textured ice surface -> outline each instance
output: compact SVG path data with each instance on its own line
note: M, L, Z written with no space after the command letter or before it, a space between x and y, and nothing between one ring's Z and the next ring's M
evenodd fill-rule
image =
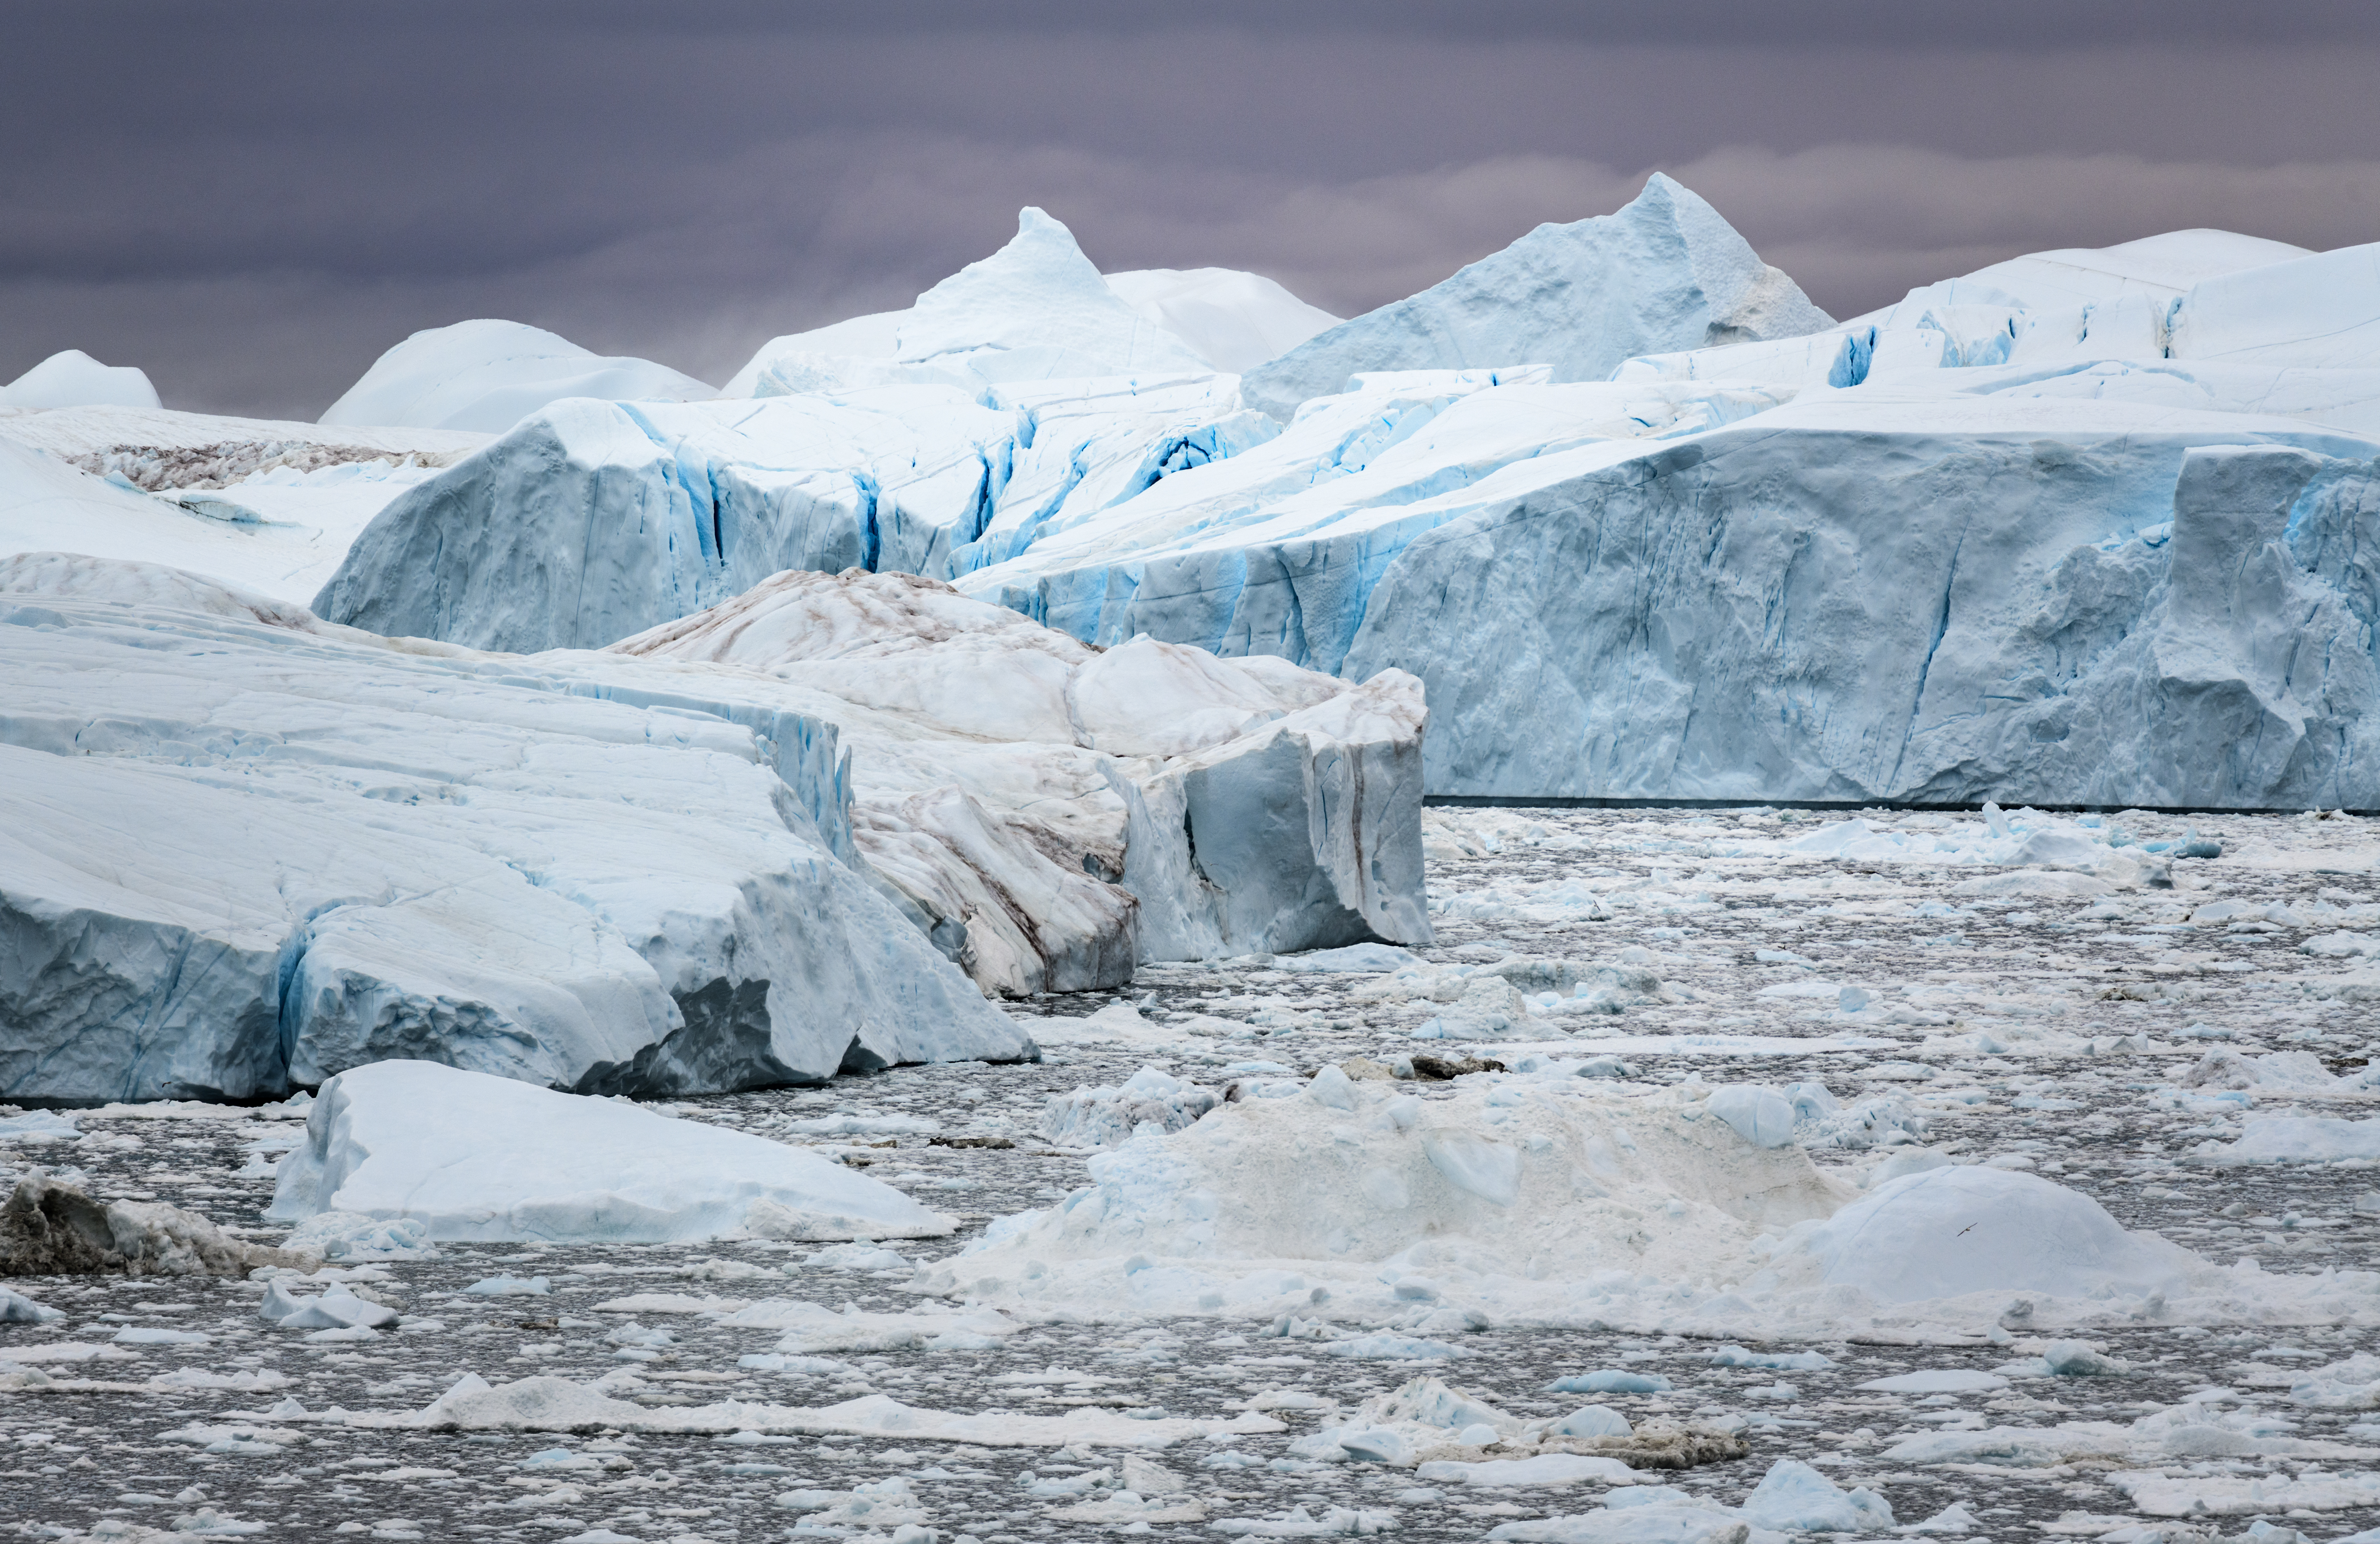
M108 367L80 350L68 349L50 356L5 386L0 386L0 407L51 409L103 405L155 409L161 406L158 395L143 371L134 367Z
M482 318L419 332L387 350L319 419L325 426L397 426L502 433L525 416L563 398L584 397L612 400L684 400L713 396L713 387L667 367L639 359L601 357L556 334L517 322Z
M1249 402L1286 422L1304 402L1342 390L1351 376L1365 371L1551 365L1556 382L1600 381L1631 356L1803 334L1831 323L1782 272L1767 265L1710 205L1672 178L1655 173L1638 198L1615 213L1565 225L1546 225L1429 289L1337 325L1244 376Z
M430 1240L686 1243L741 1233L798 1238L913 1237L946 1234L954 1223L880 1182L819 1157L755 1137L674 1118L623 1102L561 1092L421 1061L390 1060L347 1070L323 1083L308 1116L306 1141L279 1164L271 1219L297 1224L326 1211L418 1221Z
M532 416L492 444L394 503L358 541L317 602L324 616L384 631L515 650L603 645L729 599L784 568L895 570L944 577L1011 553L1047 531L1065 529L1170 477L1269 439L1271 423L1241 408L1231 377L1177 373L1024 383L972 395L950 384L902 384L722 403L626 405L576 400Z

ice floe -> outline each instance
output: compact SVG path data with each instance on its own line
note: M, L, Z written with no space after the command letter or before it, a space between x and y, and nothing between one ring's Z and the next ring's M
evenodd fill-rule
M790 1238L910 1237L946 1234L955 1224L890 1186L820 1156L759 1137L662 1115L619 1101L568 1094L425 1062L395 1060L346 1071L324 1083L309 1117L306 1143L282 1162L270 1216L292 1223L330 1211L418 1222L431 1239L682 1242L746 1233Z

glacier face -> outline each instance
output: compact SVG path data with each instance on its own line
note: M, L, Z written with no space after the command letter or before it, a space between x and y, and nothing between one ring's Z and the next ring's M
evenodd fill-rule
M1031 1045L855 867L832 726L791 711L674 692L623 661L610 682L419 642L397 646L158 568L49 554L0 565L1 798L0 930L8 949L0 1089L20 1100L270 1096L367 1062L411 1055L565 1088L655 1093L826 1078L846 1065L1031 1054Z
M385 426L498 433L533 411L565 398L690 400L716 395L709 384L648 359L601 357L551 332L499 319L477 319L417 333L389 349L319 419L323 426Z
M2380 766L2372 757L2371 601L2348 553L2372 537L2374 443L2269 419L2072 399L1998 403L1990 413L1912 403L1896 416L1840 402L1807 403L1655 453L1519 491L1417 538L1374 590L1346 670L1417 666L1435 707L1427 777L1432 790L1663 797L1967 800L1987 797L2153 805L2370 805L2380 801ZM1447 636L1493 641L1451 656L1437 643Z
M1706 201L1663 174L1654 174L1638 198L1614 214L1539 228L1427 290L1343 322L1247 373L1243 387L1251 404L1286 421L1303 402L1340 392L1355 373L1420 369L1487 369L1538 363L1552 366L1554 382L1600 381L1631 356L1801 335L1832 324L1783 273L1767 265Z

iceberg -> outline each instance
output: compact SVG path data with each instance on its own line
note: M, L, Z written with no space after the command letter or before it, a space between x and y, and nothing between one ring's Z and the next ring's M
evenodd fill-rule
M390 1056L434 1057L468 1069L595 1092L700 1091L828 1076L902 1061L1031 1056L1031 1042L919 933L857 865L833 726L773 704L690 695L616 660L609 681L421 642L383 640L168 570L54 555L1 562L0 903L18 964L0 987L12 1037L0 1054L0 1092L15 1100L262 1099Z
M1470 507L1469 492L1536 466L1570 466L1569 453L1621 461L1643 441L1682 438L1760 414L1792 398L1792 388L1694 380L1546 384L1542 367L1530 371L1414 371L1357 377L1344 393L1309 402L1277 437L1164 480L1122 503L1048 523L1030 548L955 579L962 590L1011 607L1092 643L1119 644L1140 633L1233 655L1270 653L1324 672L1340 672L1378 577L1415 539Z
M1555 383L1602 381L1632 356L1797 336L1833 325L1784 273L1767 265L1706 201L1672 179L1657 172L1635 200L1613 214L1539 228L1427 290L1341 323L1244 375L1248 402L1287 422L1303 402L1342 391L1352 375L1368 371L1550 365Z
M2380 444L2282 419L2085 398L1891 396L1874 383L1796 401L1671 445L1587 447L1524 462L1403 515L1449 514L1381 564L1361 527L1245 557L1265 582L1233 593L1216 585L1196 635L1255 644L1349 676L1403 667L1423 678L1434 711L1424 780L1432 794L1965 802L1987 799L2176 806L2372 806L2371 712L2380 679L2363 645L2371 605L2345 556L2380 510Z
M680 401L713 397L714 388L674 370L641 359L601 357L551 332L508 321L478 319L418 332L383 353L358 382L324 412L319 421L325 426L396 426L500 433L530 413L565 398Z
M859 317L815 330L771 339L729 381L722 396L749 397L815 389L913 383L959 384L974 390L991 383L1135 373L1160 375L1208 372L1215 367L1160 322L1150 320L1116 291L1082 252L1066 226L1036 207L1020 210L1017 234L1006 246L923 292L909 310Z
M956 1224L886 1185L824 1157L757 1136L670 1116L618 1100L570 1094L424 1061L395 1059L342 1072L322 1084L307 1120L306 1140L282 1163L268 1219L293 1223L331 1212L419 1223L429 1240L683 1243L764 1230L771 1236L822 1239L942 1236Z
M107 366L80 350L68 349L50 356L0 389L0 408L55 409L97 405L154 409L161 407L160 397L144 371L135 367Z
M866 860L987 991L1012 993L1118 986L1139 962L1428 939L1420 861L1420 754L1425 709L1411 676L1393 672L1357 686L1263 657L1232 660L1145 638L1103 651L921 577L856 572L778 574L733 601L613 645L607 654L648 663L694 693L742 692L831 723L850 757L854 843Z

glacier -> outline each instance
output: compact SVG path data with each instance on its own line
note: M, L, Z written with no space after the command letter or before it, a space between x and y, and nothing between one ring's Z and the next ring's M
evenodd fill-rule
M501 432L528 414L561 399L684 400L711 397L715 388L683 373L642 359L601 357L549 331L503 320L477 319L415 333L382 354L318 420L324 426L378 426Z

